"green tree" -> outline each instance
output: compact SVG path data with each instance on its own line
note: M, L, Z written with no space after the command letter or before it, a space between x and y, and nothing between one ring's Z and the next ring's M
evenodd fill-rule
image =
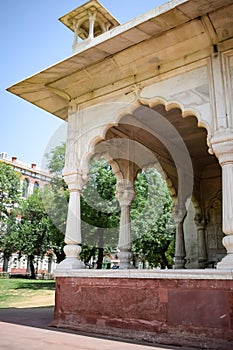
M8 216L10 212L10 210L16 206L19 202L20 198L20 174L14 170L11 166L0 161L0 218L1 220Z
M3 255L4 262L3 267L3 271L7 270L7 262L11 254L10 250L5 248L4 243L4 238L7 232L7 222L10 215L11 217L11 213L14 208L17 207L20 201L20 173L16 172L11 166L1 161L0 162L0 247L3 252L4 256Z
M82 256L86 262L98 251L97 265L97 269L101 269L103 264L104 250L106 253L116 248L118 238L119 216L119 207L115 195L116 179L109 164L102 158L98 159L93 159L90 165L89 180L82 194L81 201L81 211L82 227L84 246Z
M52 149L50 153L46 153L46 157L48 161L47 164L48 169L56 175L58 175L57 176L62 174L62 170L64 166L65 162L65 154L66 144L63 142L59 145L53 149Z
M47 212L53 224L51 228L50 236L51 240L51 247L56 255L58 263L65 259L65 255L63 249L65 244L64 240L68 207L69 195L68 188L61 174L65 163L65 157L66 145L67 144L63 143L51 150L51 152L46 154L47 160L47 166L50 171L55 175L48 186L44 190L42 195L44 204Z
M65 235L66 222L68 206L69 194L67 187L63 179L59 177L55 177L48 186L46 186L41 194L46 212L49 217L51 221L50 234L50 247L54 252L57 258L58 263L65 259L65 255L63 250L65 243L64 241Z
M7 233L4 242L7 251L11 252L18 251L19 257L25 254L28 258L31 274L31 278L35 278L35 273L34 262L35 256L40 256L41 258L47 253L50 248L50 235L52 223L44 207L40 192L37 190L25 200L21 204L19 208L13 212L9 218L7 225ZM16 216L21 216L20 220L16 220Z
M135 187L136 197L131 207L132 232L133 238L133 245L132 249L135 255L141 257L144 262L147 261L151 267L155 267L159 266L162 268L171 267L174 254L174 226L171 213L172 205L171 197L165 182L160 175L155 169L151 168L139 174L135 183Z

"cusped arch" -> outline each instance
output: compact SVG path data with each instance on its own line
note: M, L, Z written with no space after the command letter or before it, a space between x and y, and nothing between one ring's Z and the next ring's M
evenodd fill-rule
M118 110L113 113L111 122L109 120L106 122L102 122L101 125L96 126L92 126L92 129L88 129L88 133L90 130L95 131L95 135L94 135L90 138L87 145L86 146L86 151L83 153L81 161L81 167L84 168L86 167L90 160L93 156L95 152L96 145L102 141L106 140L106 135L109 130L113 127L118 125L121 119L127 114L132 114L136 108L137 109L141 104L138 102L131 104L126 103L122 102L124 103L118 103ZM106 105L108 105L107 102Z
M200 114L197 110L190 108L185 108L181 102L173 100L168 101L164 98L158 96L151 98L143 98L137 97L136 101L132 103L119 103L119 111L114 113L112 121L102 125L103 126L99 129L99 133L90 141L90 145L89 149L92 154L94 147L99 141L104 140L109 129L114 126L118 126L121 120L127 115L132 115L138 107L143 106L148 106L149 108L153 108L159 105L163 105L166 111L169 111L177 107L181 112L181 117L185 119L185 118L189 116L197 118L197 127L206 129L207 133L207 139L209 139L211 135L211 130L210 126L206 121L202 120Z
M164 98L160 97L156 96L158 97L146 98L139 98L140 102L144 105L151 107L149 108L153 108L159 105L163 105L164 106L166 111L169 111L175 108L176 108L180 109L182 118L185 118L189 116L194 117L197 119L197 126L201 128L205 128L207 130L208 140L211 136L211 128L209 124L201 118L200 114L196 109L190 108L185 108L183 104L179 101L175 100L169 100L169 101Z
M98 143L106 139L106 135L109 130L113 127L117 127L122 120L126 116L133 116L136 110L141 107L147 107L153 110L156 106L160 105L164 106L165 110L169 111L175 108L180 110L181 118L191 117L195 117L197 121L197 127L204 128L207 132L207 138L206 143L208 147L208 140L211 134L210 126L206 122L202 120L200 115L198 111L194 109L186 108L178 101L171 100L169 101L163 98L159 97L148 98L142 98L138 97L133 103L119 103L119 107L114 112L111 116L111 120L101 123L103 124L96 129L96 133L90 139L82 158L82 162L84 165L84 167L88 167L89 160L93 156L95 152L95 148ZM189 162L191 167L191 160L190 162ZM95 128L95 126L92 127ZM147 131L150 132L150 130Z

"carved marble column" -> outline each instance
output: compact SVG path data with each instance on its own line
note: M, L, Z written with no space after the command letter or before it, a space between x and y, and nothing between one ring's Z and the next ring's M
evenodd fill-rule
M88 12L89 18L89 38L92 39L94 38L94 28L96 16L96 12L92 12L90 11Z
M83 155L85 151L84 145L86 144L82 138L83 125L82 118L83 120L82 112L80 112L75 101L71 101L68 112L68 126L67 131L66 154L65 165L63 172L64 179L68 186L69 192L70 193L67 217L65 240L66 245L64 251L67 257L58 266L56 270L57 273L74 269L85 268L85 264L80 261L79 255L81 251L81 247L80 245L82 241L81 231L80 200L81 192L88 179L88 166L83 160Z
M175 252L174 263L173 268L176 269L183 269L185 268L186 258L185 260L186 255L183 226L185 218L187 214L186 208L184 206L179 208L179 206L175 208L174 213L174 219L176 227L176 231Z
M197 233L198 253L198 266L200 269L205 268L206 268L207 264L207 250L206 243L205 232L206 224L205 219L201 214L197 214L194 219L195 223L197 227Z
M130 264L131 254L131 234L130 211L130 206L134 198L135 194L134 189L131 183L126 180L122 180L117 183L116 197L118 200L120 205L121 211L120 223L119 236L118 247L120 251L119 255L120 259L120 268L125 269L132 268L132 265Z
M66 246L65 244L64 251L67 257L57 266L57 271L66 270L80 269L85 268L85 264L80 261L81 246L80 245L82 241L81 228L80 198L81 192L83 187L86 182L86 179L84 180L81 172L77 172L72 174L63 176L68 186L70 194L68 209L66 228L65 239Z
M218 158L219 162L222 167L222 196L223 218L222 216L223 231L226 235L223 239L223 244L227 251L227 255L217 265L217 269L233 269L233 129L228 129L220 128L213 136L210 141L211 148L209 153L214 153Z
M74 37L73 42L72 48L74 52L74 50L75 50L79 40L79 29L80 23L79 21L74 19L72 24L73 24Z

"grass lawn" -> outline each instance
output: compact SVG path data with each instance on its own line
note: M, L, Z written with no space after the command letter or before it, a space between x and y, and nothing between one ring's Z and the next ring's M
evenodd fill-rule
M26 307L43 306L54 305L55 280L35 280L16 278L0 278L0 308L19 307Z

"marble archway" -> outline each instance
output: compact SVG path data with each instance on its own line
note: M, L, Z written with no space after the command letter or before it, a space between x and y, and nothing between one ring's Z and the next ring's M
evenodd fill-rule
M68 134L66 162L63 174L71 191L70 212L78 213L80 209L75 209L78 205L79 200L74 199L74 208L72 202L72 193L80 193L88 178L88 164L95 151L97 145L102 148L102 152L110 154L113 160L118 159L117 163L124 179L133 184L135 175L139 169L147 166L151 163L159 162L162 168L170 180L177 194L174 211L177 229L176 244L176 267L181 268L185 267L186 256L183 226L188 211L187 200L194 194L203 209L204 207L201 192L205 186L205 174L211 166L221 179L220 167L216 158L209 154L207 143L209 129L205 122L202 122L198 113L189 109L184 109L179 102L167 102L164 106L161 99L150 99L145 107L138 100L133 103L105 103L79 111L72 102L69 112ZM73 235L70 240L69 217L68 213L66 243L67 243L66 252L73 246L75 250L81 241L81 228L77 231L80 233L77 240ZM130 188L130 196L129 207L133 197L133 188ZM72 220L78 222L80 221L73 215ZM204 208L202 214L202 222L204 219Z

